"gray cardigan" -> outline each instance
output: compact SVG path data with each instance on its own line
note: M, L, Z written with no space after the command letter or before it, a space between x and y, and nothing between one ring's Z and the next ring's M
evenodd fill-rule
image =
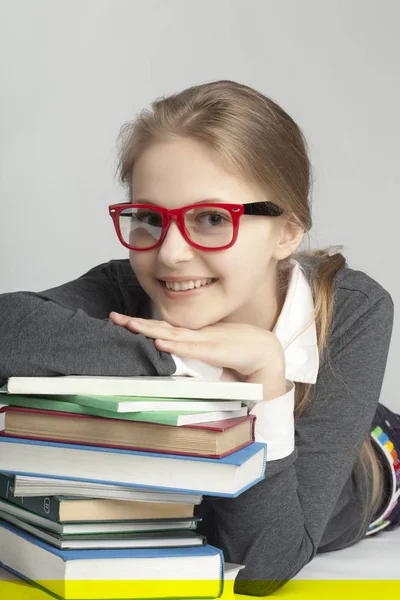
M369 522L360 529L366 500L371 494L371 481L365 484L356 463L360 449L369 432L377 408L392 330L393 304L390 296L382 287L363 272L353 270L345 266L336 277L334 315L328 349L321 361L317 383L313 386L311 401L296 424L296 450L284 459L268 462L265 479L236 499L205 498L199 510L203 518L200 530L207 534L209 542L223 549L226 561L245 564L236 581L235 591L257 595L268 595L296 575L316 554L349 546L364 537ZM141 375L171 375L175 370L175 363L169 354L157 350L151 340L116 326L107 318L110 311L150 318L150 301L137 280L127 260L114 260L94 268L74 281L40 293L20 292L0 295L0 380L12 376L47 376L75 374L128 376ZM311 279L313 261L302 264L307 276Z

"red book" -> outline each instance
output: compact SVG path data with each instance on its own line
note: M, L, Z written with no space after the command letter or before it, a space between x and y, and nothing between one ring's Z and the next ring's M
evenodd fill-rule
M254 442L254 429L255 419L254 415L211 422L177 426L139 421L101 417L74 413L15 406L3 406L0 410L0 435L30 439L115 448L195 456L222 458Z

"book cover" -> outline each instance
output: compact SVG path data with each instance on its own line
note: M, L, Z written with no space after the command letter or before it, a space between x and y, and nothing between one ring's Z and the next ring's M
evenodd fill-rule
M14 496L43 496L50 495L67 497L101 499L124 501L133 501L143 503L161 503L189 505L200 505L202 500L202 494L187 494L174 491L159 490L111 484L102 484L94 482L72 480L67 478L56 478L15 474L14 479Z
M253 383L217 381L194 377L178 376L165 377L161 376L112 377L102 376L56 376L54 377L12 377L8 379L6 391L12 394L45 394L104 396L120 396L168 398L179 399L246 400L256 401L263 399L263 385Z
M151 397L147 398L143 397L116 396L97 395L99 396L81 395L59 397L59 400L66 402L71 398L74 404L91 407L96 409L119 413L156 411L160 412L167 411L181 411L200 412L227 411L240 410L241 406L241 401L237 400L207 400L185 399L174 399Z
M154 558L162 556L167 557L183 557L191 555L197 557L215 555L222 555L222 551L209 545L195 547L190 551L185 548L177 548L161 550L153 548L143 549L104 549L82 550L62 550L54 547L26 533L21 531L16 527L0 519L0 529L5 529L12 532L33 544L59 557L65 562L73 560L108 559L116 560L122 558Z
M10 473L113 484L201 494L235 497L262 479L265 471L267 445L263 443L255 442L221 459L115 449L75 444L65 444L7 437L0 434L0 471Z
M59 521L60 517L60 501L62 500L60 496L48 496L40 497L42 496L23 497L14 495L14 476L10 474L0 473L0 499L6 500L11 503L24 508L39 515L43 516L53 521Z
M210 545L189 548L133 549L61 550L7 523L0 521L0 565L28 581L34 581L51 592L68 600L87 600L91 598L117 598L122 599L135 598L170 598L174 597L191 598L217 598L222 594L224 577L224 561L222 551ZM85 575L82 579L83 567Z
M90 490L84 498L72 496L58 495L15 496L14 491L14 476L0 472L0 509L7 510L1 503L2 499L25 510L55 522L94 522L111 521L116 522L138 520L146 520L193 519L194 509L194 504L183 504L161 499L157 501L118 500L90 497Z
M123 421L114 420L110 422L101 417L70 413L62 413L55 411L6 406L0 409L0 414L21 415L24 422L8 428L6 418L0 425L4 435L11 437L23 437L34 440L55 441L63 443L78 443L84 445L94 445L109 448L117 448L155 452L165 452L190 456L206 456L220 458L236 451L254 441L254 428L255 416L251 415L238 419L189 425L178 428L157 424L144 424L140 426L133 422L129 424ZM230 440L224 443L220 436L231 429ZM74 423L82 426L73 428ZM71 426L67 427L70 419ZM30 435L27 431L35 432Z
M210 412L186 411L143 411L128 413L112 411L74 403L75 396L40 396L18 395L10 394L3 397L4 404L0 404L0 409L8 405L43 410L103 417L103 418L132 421L155 423L174 426L179 426L188 425L200 422L203 423L243 417L247 415L247 407L243 406L239 410L233 411L214 411Z
M13 517L42 528L43 529L64 535L96 535L105 534L114 535L132 533L141 533L157 531L186 530L192 530L197 528L197 522L201 519L197 516L186 518L146 519L114 520L93 521L91 520L69 521L65 522L59 521L53 521L46 517L38 515L30 511L25 508L0 499L0 517L6 520L7 515Z
M154 531L131 533L116 534L68 535L58 534L27 522L6 513L0 513L0 518L4 521L17 527L27 533L31 534L57 548L64 549L82 549L141 548L163 548L178 547L182 548L187 547L204 546L206 543L206 537L193 531L181 531L177 530L163 531Z

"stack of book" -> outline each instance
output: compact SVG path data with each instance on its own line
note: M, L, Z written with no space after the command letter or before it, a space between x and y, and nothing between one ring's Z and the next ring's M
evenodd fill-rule
M45 378L13 377L1 391L0 429L0 565L63 598L204 597L215 598L221 596L224 580L224 562L221 550L208 544L206 539L195 531L198 519L194 511L204 495L235 497L264 478L266 445L254 442L254 417L247 414L246 402L262 400L262 385L237 382L213 382L187 377L96 377L68 376ZM230 577L241 567L229 567Z

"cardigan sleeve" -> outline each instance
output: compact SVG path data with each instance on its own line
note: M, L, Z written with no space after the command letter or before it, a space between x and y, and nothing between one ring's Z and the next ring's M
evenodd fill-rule
M223 549L226 561L246 565L238 575L235 585L235 592L256 595L267 595L275 591L296 575L315 555L341 492L351 475L364 440L369 435L371 423L377 408L387 357L392 328L393 306L390 296L385 291L376 297L369 297L359 291L342 289L340 293L340 311L330 342L328 356L321 366L316 384L312 388L311 400L296 423L295 448L290 456L267 463L265 479L235 499L206 498L199 510L203 520L202 529L212 543ZM358 528L362 525L363 506L356 516ZM338 535L342 526L338 523Z
M17 292L2 294L0 298L0 378L3 382L10 376L100 375L119 376L154 375L172 375L176 369L176 364L169 353L159 351L151 340L140 334L134 334L126 329L115 325L107 316L112 311L141 316L146 299L144 292L136 280L128 261L111 261L94 268L75 280L42 292Z

